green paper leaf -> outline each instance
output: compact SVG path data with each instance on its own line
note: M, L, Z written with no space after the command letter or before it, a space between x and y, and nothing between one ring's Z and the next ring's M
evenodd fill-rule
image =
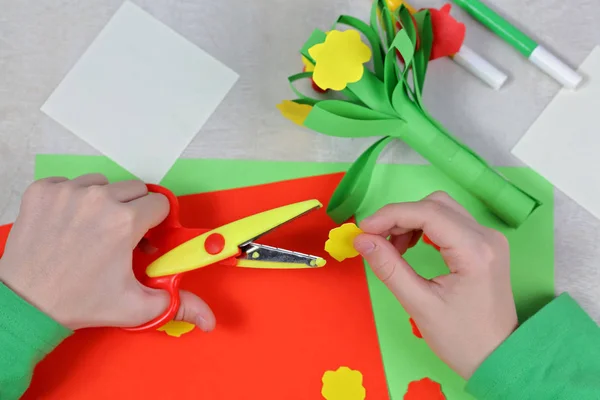
M315 105L304 121L304 126L324 134L331 136L355 138L358 137L387 136L389 135L400 136L405 129L406 125L404 121L369 109L361 106L338 100L324 100Z
M420 107L424 108L422 101L422 93L424 86L425 79L433 42L433 34L429 10L423 10L415 14L415 19L417 22L418 33L420 40L420 48L416 51L413 66L414 92L416 96L416 100Z
M388 50L391 43L395 35L395 30L394 23L391 17L391 13L385 1L380 0L381 7L380 8L383 22L383 26L387 41L387 45L386 50Z
M381 151L388 145L392 138L383 138L376 142L363 153L354 163L347 172L335 191L331 198L327 208L328 215L337 223L341 223L347 220L356 213L363 202L369 188L372 174Z
M413 41L410 37L410 35L404 28L398 32L392 43L390 52L395 52L394 48L399 51L404 61L405 65L402 74L402 79L405 80L408 71L413 62L414 52L414 45Z
M302 104L307 104L312 105L316 104L322 100L314 98L305 95L301 92L295 87L294 82L303 79L308 79L312 78L313 72L302 72L288 77L288 81L292 89L302 102Z
M308 51L313 46L324 42L326 38L326 33L318 29L315 29L311 34L309 38L304 44L300 51L302 55L312 62L311 63L315 64L315 60L311 57Z
M391 49L386 55L384 63L384 79L385 93L388 103L392 106L392 97L394 89L398 86L399 82L399 77L397 59L396 53L394 49Z
M362 78L357 82L348 84L347 88L363 102L368 107L379 112L388 114L392 116L397 116L392 106L390 99L385 96L385 88L383 82L378 79L371 71L365 68Z

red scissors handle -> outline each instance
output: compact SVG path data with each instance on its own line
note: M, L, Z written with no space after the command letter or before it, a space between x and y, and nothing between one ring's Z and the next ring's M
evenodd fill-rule
M158 250L152 254L147 254L139 249L134 250L134 271L136 276L141 283L150 288L168 291L170 298L169 305L161 315L139 326L125 329L131 331L140 331L157 329L175 318L181 303L179 291L182 274L156 277L148 277L145 272L148 265L162 255L205 230L187 229L182 226L179 219L179 203L177 197L169 190L159 185L147 184L148 191L164 195L169 200L170 212L163 222L148 232L145 237L149 244Z
M163 313L151 320L139 326L131 328L127 328L125 329L133 332L157 329L175 318L181 304L179 292L179 287L182 274L176 274L174 275L152 278L147 278L142 284L151 288L165 290L169 293L170 299L168 307Z

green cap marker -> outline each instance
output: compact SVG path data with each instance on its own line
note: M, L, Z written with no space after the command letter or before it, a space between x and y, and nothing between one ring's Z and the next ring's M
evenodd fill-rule
M549 51L537 43L531 38L521 31L479 0L453 0L456 4L505 41L516 49L533 63L564 86L571 89L575 89L582 81L582 76L572 69Z

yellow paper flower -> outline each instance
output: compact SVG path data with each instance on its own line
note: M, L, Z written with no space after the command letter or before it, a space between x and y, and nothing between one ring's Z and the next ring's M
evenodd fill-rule
M348 258L356 257L359 254L354 247L353 242L355 238L364 232L353 223L346 223L339 227L331 230L329 233L329 240L326 241L325 246L325 251L327 251L330 256L340 262Z
M168 335L174 337L178 337L191 331L194 329L195 325L187 322L179 321L170 321L156 330L160 331L164 331Z
M334 371L326 371L323 376L322 379L323 384L321 394L327 400L364 400L366 396L366 391L363 385L363 377L361 372L353 370L347 367L341 367Z
M327 34L325 42L313 46L308 50L310 55L316 63L313 75L313 80L320 88L324 89L343 90L350 83L358 82L362 77L364 72L364 68L363 64L369 61L371 57L371 51L369 47L362 42L359 34L356 30L340 31L334 30Z
M284 117L297 124L303 126L304 121L312 109L312 106L304 104L299 104L293 101L288 100L284 100L276 106Z

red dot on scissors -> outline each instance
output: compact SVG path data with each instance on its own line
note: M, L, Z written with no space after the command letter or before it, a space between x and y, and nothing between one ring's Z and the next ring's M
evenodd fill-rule
M221 234L217 233L212 233L214 234L209 235L206 240L204 244L205 249L208 254L214 255L218 254L224 249L225 243L225 238Z

